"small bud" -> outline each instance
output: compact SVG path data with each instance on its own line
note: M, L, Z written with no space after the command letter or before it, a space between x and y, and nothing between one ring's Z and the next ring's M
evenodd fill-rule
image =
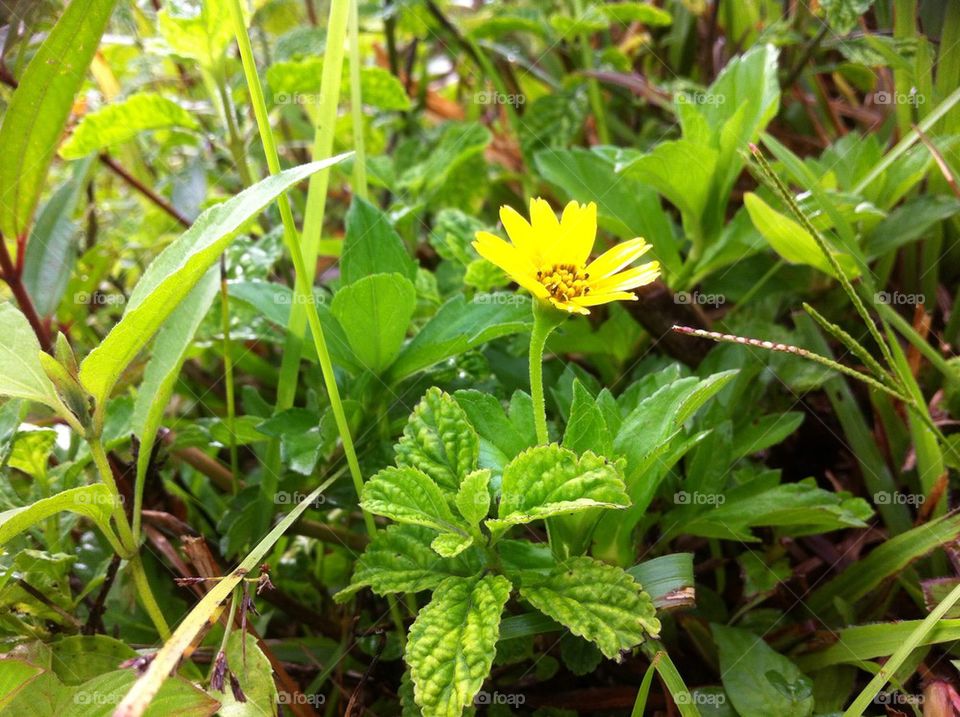
M88 398L86 393L75 378L69 373L68 369L55 358L45 352L39 351L39 359L42 367L47 376L53 384L58 394L71 414L71 418L77 419L82 426L87 427L89 423L89 417Z
M65 335L61 332L56 336L54 351L54 355L57 360L67 371L73 378L77 378L79 374L79 367L74 353Z
M236 677L233 672L229 672L229 679L232 692L235 700L242 703L246 702L246 697L240 685L239 681Z
M212 690L216 690L220 692L224 692L224 687L225 677L228 671L227 659L225 654L221 649L216 656L213 669L210 680L210 686Z

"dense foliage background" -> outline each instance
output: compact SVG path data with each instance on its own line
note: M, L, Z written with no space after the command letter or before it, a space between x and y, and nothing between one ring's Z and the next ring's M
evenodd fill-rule
M960 516L952 512L960 452L960 243L960 3L925 0L719 0L450 2L446 0L11 0L0 4L0 292L0 511L0 715L454 715L463 714L930 715L960 714L956 641L960 639ZM524 214L535 196L560 210L571 200L598 205L597 252L644 236L662 273L631 302L605 304L565 321L548 337L542 371L551 446L538 445L530 380L531 298L471 246L477 230L506 236L497 214L504 204Z

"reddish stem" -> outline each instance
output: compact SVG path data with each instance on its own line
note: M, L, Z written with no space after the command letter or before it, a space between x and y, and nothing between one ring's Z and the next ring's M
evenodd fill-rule
M43 350L51 353L52 343L49 331L46 325L40 318L23 282L21 273L15 265L7 248L5 240L0 235L0 270L2 270L2 277L11 289L21 311L27 319L35 334Z

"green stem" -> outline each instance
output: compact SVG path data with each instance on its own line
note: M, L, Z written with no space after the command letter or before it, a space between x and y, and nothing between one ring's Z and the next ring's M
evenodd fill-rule
M224 255L221 255L220 272L221 316L221 324L223 336L223 353L227 416L227 428L229 435L229 450L232 479L232 492L235 496L238 492L239 474L239 466L236 433L235 387L234 382L233 362L230 350L230 333L229 296Z
M529 364L530 389L533 406L534 421L538 445L546 445L549 441L549 435L547 426L542 373L543 354L547 338L550 334L565 318L563 314L535 299L533 305L533 313L534 321L530 339Z
M125 552L120 556L127 559L138 595L143 606L162 639L167 640L170 635L170 631L151 589L138 552L138 546L123 508L123 504L100 437L88 438L90 450L101 479L110 491L113 499L113 515L121 546Z
M368 194L365 162L366 162L360 78L360 66L358 0L350 0L349 35L350 63L350 100L354 139L353 193L357 196L366 199Z
M609 144L610 140L599 84L596 79L590 78L587 84L589 98L595 121L598 139L601 144ZM593 70L592 48L590 44L589 33L583 32L579 39L581 47L582 63L585 70ZM583 0L573 0L575 19L581 18L584 14Z

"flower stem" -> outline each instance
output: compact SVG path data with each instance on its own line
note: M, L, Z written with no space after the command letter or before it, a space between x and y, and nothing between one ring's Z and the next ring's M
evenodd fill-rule
M565 319L564 315L554 309L535 300L533 306L533 316L534 320L530 340L529 363L530 388L533 405L534 422L538 446L549 443L549 436L547 427L542 372L543 355L546 341L550 334Z

